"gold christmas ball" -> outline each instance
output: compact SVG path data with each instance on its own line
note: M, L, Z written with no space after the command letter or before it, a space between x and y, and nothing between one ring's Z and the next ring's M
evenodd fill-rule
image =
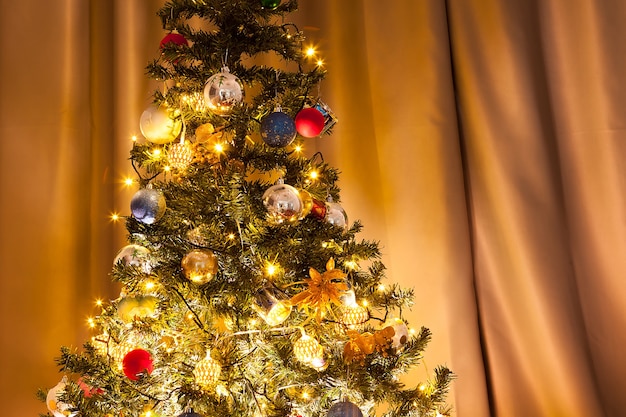
M305 364L315 366L316 364L320 364L324 361L323 356L323 348L317 340L307 335L305 335L293 344L293 351L296 359Z
M140 118L140 129L144 137L149 141L158 144L162 144L172 142L180 133L182 129L182 121L179 115L175 111L163 106L159 106L151 105L143 112Z
M119 317L125 322L131 322L136 318L143 318L152 316L155 314L159 300L156 296L145 295L147 296L131 296L125 297L118 303L117 312Z
M355 304L345 307L341 320L342 323L349 326L353 325L357 325L361 324L365 322L369 319L369 313L367 309L355 303Z
M197 363L193 371L194 378L197 384L204 388L208 388L214 386L218 381L221 374L221 365L210 356L210 352L208 352L205 358Z
M218 268L217 258L211 250L203 250L197 249L190 252L183 257L181 264L185 277L191 281L199 285L204 284L212 280Z
M179 170L184 170L193 162L194 158L194 153L190 145L186 142L172 144L169 148L167 154L169 163L172 168Z
M302 209L298 219L302 219L306 217L311 211L313 207L313 198L311 194L307 191L305 190L299 190L300 196L301 201L302 199Z

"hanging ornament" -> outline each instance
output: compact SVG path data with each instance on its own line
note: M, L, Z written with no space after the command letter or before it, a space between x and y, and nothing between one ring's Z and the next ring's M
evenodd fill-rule
M335 115L328 105L327 105L321 101L319 101L315 104L314 108L318 110L322 114L324 118L324 126L320 134L321 136L328 131L337 121L337 119Z
M291 303L306 310L313 309L319 322L326 311L331 311L331 304L341 305L340 296L349 288L345 280L346 275L343 271L336 269L334 259L330 258L326 265L326 271L323 273L318 272L315 268L310 268L309 273L310 277L303 281L307 285L306 289L291 298Z
M124 356L122 363L124 374L130 379L136 381L146 374L151 374L153 370L153 361L150 353L143 349L133 349Z
M197 384L204 388L209 388L214 386L218 382L221 372L221 367L219 363L212 358L209 351L207 351L206 357L202 360L197 363L193 371L194 376Z
M332 201L330 198L326 203L326 208L325 221L333 225L347 229L348 227L348 218L346 213L342 206L338 203Z
M58 397L64 393L67 382L67 378L68 377L64 376L61 381L48 391L46 399L46 403L48 410L52 413L54 417L69 417L76 416L78 412L71 412L70 410L73 406L63 402L59 401Z
M326 204L324 201L313 198L312 201L312 205L310 213L313 217L319 220L323 220L325 218L327 210Z
M316 339L313 338L306 334L303 334L301 338L294 343L293 348L294 355L298 361L315 368L321 367L325 365L324 354L323 348Z
M384 322L383 329L391 327L394 331L394 334L392 338L392 348L396 349L400 348L406 344L409 338L409 332L408 328L405 323L401 319L397 318L392 318Z
M163 38L160 42L160 49L163 50L167 45L171 43L177 46L188 46L189 44L186 38L175 29L174 29Z
M132 198L130 204L132 213L135 218L142 223L147 224L152 224L159 220L164 215L166 208L166 200L161 191L150 188L144 188L136 192Z
M280 148L287 146L294 140L297 134L296 127L292 118L282 111L280 107L277 107L272 113L263 118L260 129L262 138L265 143L271 147Z
M181 141L181 142L173 144L168 148L167 154L168 160L171 167L180 171L184 170L193 162L194 158L194 153L189 143L185 141Z
M182 414L181 414L177 417L203 417L199 414L194 412L192 408L191 407L187 407Z
M281 1L282 0L261 0L261 4L263 8L272 10L276 8L280 5Z
M154 316L158 307L159 299L154 296L146 295L144 296L129 296L122 298L118 304L117 309L118 317L128 324L134 320Z
M291 222L297 220L300 216L303 206L298 190L292 186L282 183L280 179L277 184L267 189L262 197L263 203L268 212L269 221L276 224L280 224L286 222Z
M212 280L218 269L218 264L216 256L211 250L205 249L197 249L191 251L184 256L181 262L183 272L186 278L195 283L201 285L206 283Z
M360 333L351 329L345 332L351 339L344 345L343 358L346 363L360 362L362 365L367 355L377 352L384 357L388 356L389 352L392 347L392 339L394 335L394 330L390 327L386 327L381 330L376 331L373 333L368 332L364 333Z
M225 116L230 114L236 106L242 102L244 97L244 92L242 83L237 77L230 73L228 67L224 66L220 72L210 77L207 81L204 90L205 101L209 111L221 116Z
M285 294L274 286L268 285L257 292L255 296L255 303L254 308L268 325L275 326L284 322L290 315L292 308L291 304L286 294Z
M300 220L304 218L308 215L310 214L314 204L314 200L312 196L308 191L304 190L299 190L299 194L302 202L302 209L299 218Z
M352 403L348 401L343 401L334 404L329 410L326 417L364 417L359 407Z
M307 138L319 136L324 128L324 124L325 122L324 117L320 111L313 107L307 107L298 112L295 118L295 126L298 133Z
M134 244L130 244L120 249L113 262L114 265L121 263L126 266L137 268L146 274L150 274L152 269L152 265L148 258L150 251L146 248L142 246Z
M369 318L369 313L367 309L359 305L355 302L354 304L345 307L341 318L342 323L348 326L356 326L365 323Z
M158 107L155 105L151 105L143 112L140 118L140 128L142 135L149 141L158 144L162 144L172 142L180 133L182 129L182 120L175 112L163 105Z

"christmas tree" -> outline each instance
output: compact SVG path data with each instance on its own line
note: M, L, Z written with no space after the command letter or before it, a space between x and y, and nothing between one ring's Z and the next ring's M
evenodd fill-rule
M284 18L298 6L296 0L170 0L158 12L165 30L158 57L146 67L149 76L161 84L139 122L144 139L134 142L130 157L139 185L126 220L128 243L115 258L111 276L122 288L119 298L103 304L91 324L97 332L81 349L62 348L57 362L64 376L57 386L40 394L53 416L182 416L355 417L381 415L391 417L448 415L445 397L453 375L446 367L437 367L430 379L411 388L398 378L418 364L431 335L426 327L412 333L402 315L412 304L413 290L383 283L385 271L378 243L356 239L362 224L349 221L340 203L337 170L325 163L320 153L308 157L302 146L308 139L330 134L337 119L330 108L319 99L319 85L326 72L305 46L303 33ZM274 67L258 63L268 53L281 58Z

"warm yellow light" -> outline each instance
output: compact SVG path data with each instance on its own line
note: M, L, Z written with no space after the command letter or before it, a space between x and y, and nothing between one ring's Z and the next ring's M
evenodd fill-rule
M189 312L186 317L189 320L193 320L194 318L194 317L193 313Z
M161 149L159 148L155 148L154 150L153 148L152 154L153 158L158 159L161 157L162 153Z
M310 394L307 391L303 391L301 395L302 399L307 400L310 398Z
M87 320L87 322L90 328L94 328L96 326L95 322L93 318L89 317Z
M309 57L313 57L315 55L316 51L314 47L310 46L311 47L308 47L306 51L306 55Z
M363 307L367 307L369 305L368 301L364 299L365 300L362 300L361 304Z
M378 291L382 292L386 291L384 290L386 289L384 284L379 284L378 289Z
M351 260L349 261L344 262L344 266L349 269L352 270L356 270L358 266L358 264L354 261Z
M112 213L110 216L111 221L116 222L120 219L120 217L118 213Z
M97 299L95 302L96 306L102 307L101 306L103 305L103 301L101 299Z
M250 327L256 327L256 326L258 323L259 322L255 319L253 318L249 320L249 323Z
M416 331L414 328L410 328L409 331L410 334L413 335L417 332Z
M127 186L131 186L135 183L134 182L133 178L129 177L126 177L124 180L124 184Z
M317 171L312 171L309 173L309 177L314 180L318 178L318 174L319 175Z
M224 152L224 146L220 143L216 143L214 146L214 151L219 154L220 153Z
M236 237L234 233L230 233L228 236L228 239L232 240L236 238L234 237Z
M323 60L319 59L316 63L317 66L319 67L323 66L324 63Z
M278 269L277 265L268 262L266 265L266 271L267 275L272 276L276 274Z
M135 142L137 141L137 136L135 135L134 134L131 138L132 141Z
M303 149L301 145L296 145L294 148L295 152L299 153L302 152Z
M145 289L148 291L153 290L156 286L156 284L152 281L146 281L144 284Z
M425 384L421 384L419 387L419 388L420 391L424 391L426 389L426 385Z
M165 172L169 172L171 171L171 167L168 165L163 168L163 169Z

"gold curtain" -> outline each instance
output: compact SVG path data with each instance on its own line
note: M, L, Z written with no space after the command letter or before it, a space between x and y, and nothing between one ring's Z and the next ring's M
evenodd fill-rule
M626 285L623 278L626 262L625 123L620 113L626 106L626 88L620 79L626 71L626 5L623 1L539 0L396 0L382 3L369 0L301 0L297 23L322 54L329 75L319 92L341 119L333 136L309 141L309 152L321 151L327 161L341 169L342 203L352 219L361 219L366 227L362 237L381 241L390 281L415 288L416 303L409 315L411 325L428 327L435 333L422 365L407 380L411 385L426 377L437 363L446 363L458 374L451 401L460 417L499 416L620 416L626 408L626 366L619 349L626 345ZM90 335L84 323L97 297L112 298L116 291L108 280L112 259L125 240L123 226L109 223L109 212L128 213L129 194L120 187L120 179L129 172L127 158L129 143L152 87L143 75L146 62L155 56L163 33L155 13L163 0L0 0L0 264L0 390L6 397L5 415L35 415L46 408L33 397L37 387L52 387L60 378L52 361L61 345L79 346Z

